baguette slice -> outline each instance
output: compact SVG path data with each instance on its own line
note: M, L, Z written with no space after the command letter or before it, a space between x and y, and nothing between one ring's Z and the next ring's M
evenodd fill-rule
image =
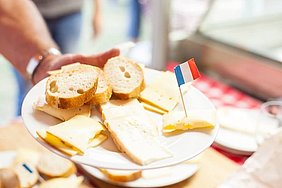
M77 177L73 177L63 178L56 178L50 179L40 184L39 187L40 188L72 188L84 187L85 186L80 186L83 181L83 177L81 176Z
M19 178L13 169L7 168L0 168L0 187L3 188L20 188L20 182Z
M97 69L98 73L99 71L98 84L97 89L93 97L90 101L90 104L95 105L101 104L105 103L109 101L112 95L112 87L111 87L109 82L106 76L102 70L98 68Z
M37 165L37 169L40 173L45 175L46 176L51 178L58 177L67 177L75 173L76 173L76 168L74 164L70 161L64 158L58 156L52 153L46 152L42 154Z
M54 107L63 109L76 108L81 106L87 102L90 101L96 91L98 83L98 70L94 67L89 68L81 70L82 69L76 70L72 70L64 72L64 71L57 74L52 74L47 81L46 90L46 100L48 104Z
M125 170L116 170L104 169L100 169L100 170L105 176L111 180L119 182L126 182L133 181L141 177L142 175L142 171L138 170L131 170L133 171Z
M142 68L136 63L133 61L124 57L119 56L109 59L105 65L103 70L107 77L113 90L113 94L117 97L121 99L125 99L134 98L138 97L141 91L143 90L144 86L144 76Z
M36 184L39 178L39 176L38 172L34 166L31 164L26 162L24 163L19 163L14 167L15 172L19 178L21 187L31 187Z
M93 97L90 101L89 103L93 105L103 104L104 103L109 101L111 97L112 93L112 89L109 82L104 73L100 68L96 67L95 67L97 70L99 74L98 79L98 84L97 89ZM60 70L50 71L49 70L49 74L55 74L61 72L65 72L73 70L86 70L94 66L84 64L76 63L68 65L65 66L62 66Z

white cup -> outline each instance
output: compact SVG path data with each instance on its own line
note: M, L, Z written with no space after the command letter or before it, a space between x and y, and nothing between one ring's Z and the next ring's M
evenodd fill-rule
M257 121L256 140L258 145L261 145L264 141L266 139L270 137L276 133L282 130L282 101L276 100L278 101L270 101L266 102L261 105L260 110L259 116Z

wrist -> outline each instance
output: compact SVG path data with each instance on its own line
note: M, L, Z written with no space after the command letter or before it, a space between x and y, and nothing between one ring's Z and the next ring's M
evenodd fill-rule
M27 65L26 68L26 72L28 76L28 77L34 84L34 76L36 72L37 72L39 67L41 67L41 63L42 65L48 57L51 56L61 55L61 52L55 48L48 48L50 49L45 50L41 53L34 56L29 60Z

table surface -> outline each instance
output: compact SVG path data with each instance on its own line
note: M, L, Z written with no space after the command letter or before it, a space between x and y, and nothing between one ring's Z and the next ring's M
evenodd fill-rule
M237 170L241 166L237 163L236 163L212 148L209 148L199 155L197 162L199 166L199 170L195 175L188 179L178 183L170 186L165 186L168 188L200 188L207 188L216 187L224 181L229 175ZM24 127L22 120L12 121L12 122L0 129L0 151L14 150L18 148L26 148L33 149L41 151L46 149L34 140ZM111 188L118 188L118 186L111 185L95 178L84 172L80 171L92 185L89 185L86 180L81 187L85 188L88 187Z

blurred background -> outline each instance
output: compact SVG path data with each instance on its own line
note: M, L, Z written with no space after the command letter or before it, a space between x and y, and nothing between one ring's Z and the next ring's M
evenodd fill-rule
M136 0L141 14L137 14L136 9L132 10L132 6L133 0L102 0L100 9L101 13L101 29L98 36L93 37L91 21L94 7L91 0L85 0L82 12L83 19L82 30L79 44L75 51L88 54L97 53L128 42L134 42L131 49L122 53L149 67L164 71L170 65L184 61L194 56L202 73L238 89L257 99L264 101L273 98L282 97L282 1L276 0L231 0L227 1L221 0ZM0 125L15 117L17 84L9 64L4 58L0 56ZM130 24L135 16L141 16L140 30L136 24ZM130 13L131 10L136 14Z

